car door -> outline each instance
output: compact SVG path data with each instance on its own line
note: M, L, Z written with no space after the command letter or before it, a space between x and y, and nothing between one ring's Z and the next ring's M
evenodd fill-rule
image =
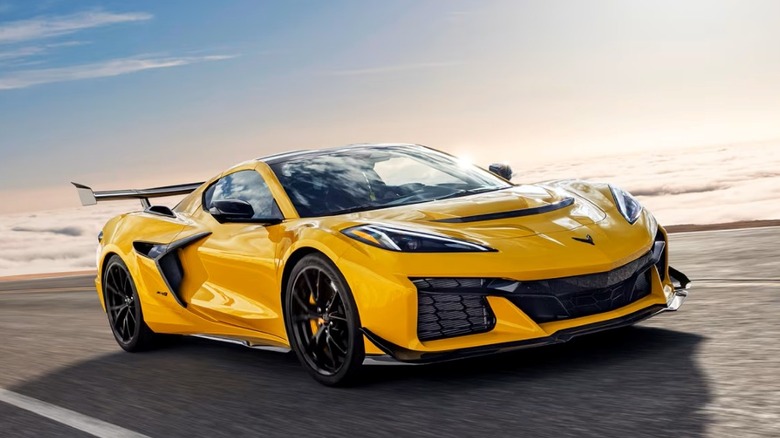
M188 266L187 271L201 278L200 286L187 297L189 310L220 322L273 334L284 333L277 279L277 247L282 234L282 227L276 225L282 220L282 215L265 179L253 168L244 168L223 175L203 192L202 206L192 217L210 233L197 248L197 266ZM235 218L222 218L213 207L220 201L240 201L251 206L253 213L251 217Z

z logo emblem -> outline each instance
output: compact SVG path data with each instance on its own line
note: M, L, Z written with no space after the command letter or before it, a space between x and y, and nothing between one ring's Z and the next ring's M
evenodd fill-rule
M591 245L595 245L594 241L591 235L587 234L585 238L572 237L572 239L580 242L587 243Z

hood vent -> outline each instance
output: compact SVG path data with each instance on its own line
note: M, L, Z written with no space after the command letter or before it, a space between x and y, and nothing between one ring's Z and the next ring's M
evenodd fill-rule
M520 217L546 213L550 212L571 206L574 202L574 197L568 197L554 203L536 207L500 212L476 215L472 216L450 218L434 220L434 222L445 223L463 223L493 220Z

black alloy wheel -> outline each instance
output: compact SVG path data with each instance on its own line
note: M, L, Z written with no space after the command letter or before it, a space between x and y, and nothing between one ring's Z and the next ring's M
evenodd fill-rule
M346 282L335 266L324 256L317 254L310 254L299 261L293 269L287 287L285 303L285 320L291 345L300 361L318 382L331 386L344 385L352 382L357 375L365 355L362 335L359 330L360 324L354 301Z
M110 326L117 342L125 351L133 352L148 349L153 345L154 334L145 324L138 294L132 278L126 266L119 256L113 255L109 261L103 274L102 283L106 310Z

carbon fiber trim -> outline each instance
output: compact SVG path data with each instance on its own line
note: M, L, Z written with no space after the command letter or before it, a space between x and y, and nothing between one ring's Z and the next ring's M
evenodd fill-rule
M470 216L434 220L433 222L446 223L463 223L519 217L547 213L567 207L574 203L574 198L569 197L555 203L537 207L501 212Z

